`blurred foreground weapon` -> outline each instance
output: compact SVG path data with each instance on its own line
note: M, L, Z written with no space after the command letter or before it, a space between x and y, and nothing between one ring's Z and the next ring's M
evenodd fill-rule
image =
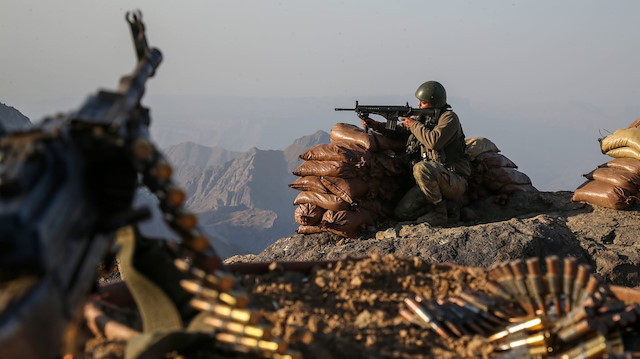
M430 117L435 118L439 117L440 109L424 109L412 108L408 103L403 106L364 105L359 105L358 101L356 101L355 108L335 108L335 111L355 111L360 119L366 119L371 114L379 115L383 117L387 120L386 125L386 129L395 130L397 126L397 123L400 117L410 117L414 116L421 117Z
M197 230L195 216L182 208L185 193L171 183L171 167L149 139L150 111L140 103L148 79L153 76L162 59L161 51L148 47L140 11L126 14L126 19L130 26L137 56L137 64L132 73L121 78L117 91L99 91L90 97L73 113L46 118L32 129L7 133L0 139L0 358L37 358L56 357L61 353L62 336L80 318L82 303L95 284L97 266L111 251L117 229L148 217L149 209L132 209L132 201L140 179L157 196L166 221L182 237L182 247L191 250L193 261L208 270L219 268L221 263L205 236Z

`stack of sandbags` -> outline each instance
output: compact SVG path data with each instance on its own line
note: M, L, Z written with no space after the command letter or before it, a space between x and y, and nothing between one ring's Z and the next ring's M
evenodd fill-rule
M573 202L586 202L603 207L619 210L625 209L631 205L636 197L640 183L640 161L632 158L617 158L600 166L593 171L584 175L588 180L576 189L572 198Z
M600 166L596 170L584 175L588 180L575 190L571 201L581 201L608 208L619 210L627 209L636 198L640 184L640 127L640 120L635 120L628 128L618 129L614 133L599 140L602 153L609 155L614 159Z
M466 152L471 161L472 167L472 174L468 180L469 188L469 196L473 199L481 198L491 194L502 194L507 195L517 191L532 192L537 192L536 188L532 186L530 178L525 174L517 170L517 165L507 157L499 153L500 151L494 143L488 139L483 137L473 137L465 140L467 147Z
M390 215L399 194L399 180L406 174L394 160L395 149L404 149L404 145L390 140L376 132L365 133L362 129L352 125L337 123L331 131L331 143L313 146L299 156L305 161L292 173L300 177L288 186L302 192L294 199L294 205L298 206L295 211L294 218L300 225L297 232L306 234L328 231L347 237L355 237L366 225L373 224L377 218Z

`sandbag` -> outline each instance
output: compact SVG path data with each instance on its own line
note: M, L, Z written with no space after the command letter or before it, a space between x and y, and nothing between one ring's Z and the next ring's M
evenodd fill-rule
M466 147L466 152L470 159L470 160L474 160L479 154L487 152L501 152L494 143L488 139L483 137L473 137L465 139Z
M348 209L352 206L349 203L336 196L332 194L322 194L314 192L306 191L300 193L295 199L293 203L294 205L307 204L305 203L313 204L325 209L338 211Z
M495 152L484 152L475 157L475 161L485 169L492 168L506 167L513 168L518 168L517 165L505 156L499 153Z
M344 142L356 144L370 151L383 151L389 149L397 151L404 150L405 142L403 141L392 140L378 132L374 131L370 131L367 133L362 129L352 124L340 123L336 123L331 130L330 135L330 139L332 143L339 142Z
M292 183L288 185L291 188L301 191L310 191L320 193L331 193L322 183L319 176L304 176L297 179Z
M298 157L307 161L336 161L345 162L353 164L363 164L367 162L371 154L363 147L355 143L341 142L337 142L333 143L316 145L308 149Z
M634 175L629 172L613 168L604 167L598 168L585 176L587 179L600 181L615 186L623 188L632 194L637 193L637 189L640 184L640 177Z
M617 148L607 151L605 154L611 157L616 158L630 158L638 160L640 160L640 151L636 150L635 148L629 147L619 147L621 148Z
M401 175L405 173L403 166L394 158L382 153L372 153L371 159L368 165L368 174L372 177L385 177L390 176Z
M302 225L314 225L320 222L324 213L326 212L326 210L314 204L308 203L302 203L304 204L299 204L294 213L294 218L296 222Z
M386 201L382 199L377 198L373 199L359 199L357 203L357 208L362 208L368 211L376 218L380 217L384 218L393 216L395 205L389 201Z
M640 160L633 158L616 158L606 163L606 167L612 168L628 172L634 176L640 176Z
M499 168L491 168L486 171L484 175L483 184L488 188L493 191L499 192L502 187L508 184L531 184L530 178L525 174L513 168L505 167L501 167Z
M313 225L312 226L304 225L300 225L296 231L296 233L301 234L312 234L324 232L324 230L322 227Z
M629 192L621 188L602 182L594 180L589 180L581 185L575 190L571 200L574 202L585 202L599 206L619 210L628 208L633 203L633 197L630 197Z
M363 209L354 210L332 211L330 210L325 212L322 219L322 226L328 231L349 238L357 237L360 231L368 224L373 224L373 217L367 210Z
M628 128L640 128L640 118L637 119L628 126Z
M359 177L349 179L336 177L330 177L321 177L320 180L324 187L330 191L333 194L339 197L348 203L353 204L357 198L365 196L369 191L369 184L363 179Z
M361 168L345 162L333 161L304 161L298 168L293 171L293 174L297 176L329 176L345 178L352 178L362 174Z
M395 176L393 177L385 177L369 178L365 179L369 185L369 191L366 196L367 199L371 199L378 198L383 200L387 200L397 202L399 196L403 195L405 193L398 193L401 189L401 182L406 181L406 178Z
M607 153L608 151L624 147L629 147L637 151L640 151L640 128L630 127L632 128L625 128L616 130L614 133L603 138L600 141L602 153Z

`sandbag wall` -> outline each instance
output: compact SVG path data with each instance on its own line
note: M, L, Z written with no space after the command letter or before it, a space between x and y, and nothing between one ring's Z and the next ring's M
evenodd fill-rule
M366 226L374 223L377 218L390 217L400 194L400 182L408 176L394 160L395 152L404 150L404 143L395 142L374 131L368 133L354 125L338 123L331 130L331 143L313 146L299 156L304 162L292 173L299 178L288 186L300 191L293 203L296 207L294 217L299 226L296 232L304 234L316 233L327 231L346 237L356 237Z
M508 158L500 153L500 151L494 143L488 139L483 137L474 137L465 139L467 146L467 154L471 160L472 170L471 176L468 180L469 187L468 191L469 197L473 200L493 194L499 194L508 195L512 193L520 191L529 192L537 192L537 189L533 186L529 177L525 174L518 170L518 166Z
M636 199L640 186L640 128L636 127L640 125L640 119L627 128L619 129L609 136L599 139L602 153L615 158L583 176L588 179L574 191L572 201L579 202L585 202L599 206L619 210L627 209Z

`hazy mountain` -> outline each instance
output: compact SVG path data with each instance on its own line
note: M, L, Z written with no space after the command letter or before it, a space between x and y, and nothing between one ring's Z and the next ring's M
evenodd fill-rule
M299 157L305 150L317 144L326 143L330 143L330 138L329 134L320 130L311 135L301 137L297 139L290 145L283 150L288 169L290 173L297 168L302 162L302 161Z
M10 106L0 103L0 124L4 130L13 130L26 128L32 125L31 121L18 110Z
M179 144L167 147L163 151L165 155L171 162L174 169L174 179L180 183L186 183L188 178L198 175L204 168L214 166L228 162L240 154L241 152L228 151L220 147L210 147L201 145L191 142L185 142ZM195 191L189 191L190 196Z
M295 179L289 168L303 150L316 144L328 141L328 133L319 131L311 135L298 139L284 151L276 150L262 150L255 148L243 153L225 152L219 148L212 148L191 143L181 144L168 148L165 153L174 167L174 178L187 192L189 197L186 206L198 214L201 225L210 235L241 249L238 253L257 253L265 248L278 238L294 232L297 225L292 218L295 207L291 204L298 193L287 186ZM223 163L218 163L226 156L232 159Z

